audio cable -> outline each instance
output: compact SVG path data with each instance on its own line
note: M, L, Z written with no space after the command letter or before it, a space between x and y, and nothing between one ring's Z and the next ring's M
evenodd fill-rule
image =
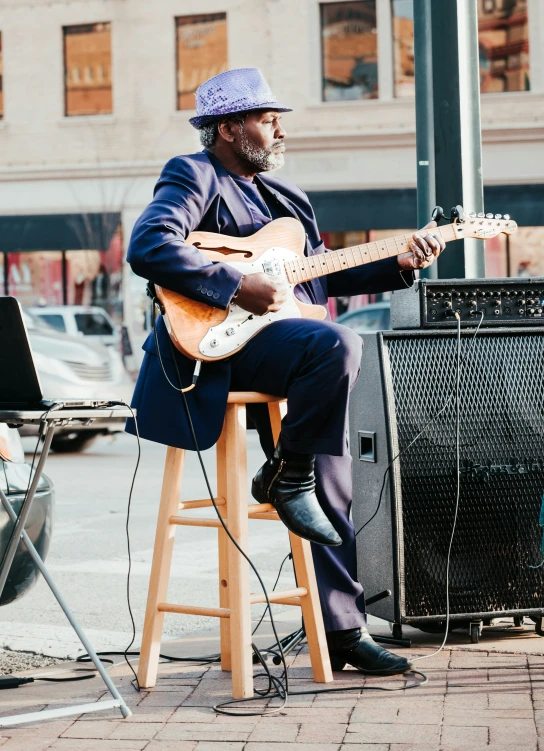
M355 536L359 535L377 515L380 509L387 476L395 462L411 448L429 427L447 408L455 397L455 436L456 458L456 494L454 512L454 517L446 561L446 611L445 632L443 640L439 648L430 654L413 658L412 662L427 659L440 653L445 647L448 635L450 618L450 590L449 579L451 555L458 515L460 499L460 383L462 366L466 363L473 347L484 317L483 311L480 315L480 320L471 339L466 353L461 360L461 320L459 314L455 312L455 317L457 321L456 346L456 362L455 379L453 391L438 412L431 417L411 442L396 454L385 469L377 506L371 517L356 531Z

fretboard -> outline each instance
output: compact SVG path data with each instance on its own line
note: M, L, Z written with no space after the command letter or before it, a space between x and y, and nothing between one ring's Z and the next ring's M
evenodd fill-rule
M289 281L294 284L301 283L322 276L397 256L411 250L410 245L412 234L398 236L315 255L286 261L285 266ZM440 235L445 243L459 238L452 224L430 229L429 232Z

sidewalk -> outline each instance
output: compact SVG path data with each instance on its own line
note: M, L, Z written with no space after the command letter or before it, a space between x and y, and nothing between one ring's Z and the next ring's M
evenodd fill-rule
M132 676L126 665L117 666L110 672L134 714L124 721L116 710L43 723L0 729L0 751L232 751L396 751L447 751L488 749L492 751L544 751L544 657L539 653L544 644L529 625L522 631L499 635L488 632L478 645L470 645L465 634L453 634L448 648L436 656L415 664L428 676L428 683L413 689L389 693L368 690L374 688L401 688L417 681L417 677L366 678L352 670L335 673L335 689L364 684L365 690L290 697L287 705L278 715L234 718L217 715L211 705L230 698L230 678L218 668L168 663L161 665L156 689L137 693L130 684ZM100 680L94 679L82 683L66 684L34 683L0 695L1 714L45 709L65 704L109 698ZM325 688L313 683L306 647L290 658L290 686L293 691ZM217 650L215 634L165 643L170 654L209 653ZM428 654L438 645L436 638L407 629L407 635L414 638L413 648L402 652L416 656Z

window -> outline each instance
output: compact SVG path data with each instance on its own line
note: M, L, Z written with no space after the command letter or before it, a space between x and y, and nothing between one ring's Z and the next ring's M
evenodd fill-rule
M414 33L413 0L392 0L392 13L394 60L394 92L396 97L405 97L414 96L415 92L414 61Z
M0 119L3 118L4 109L3 106L3 67L2 44L2 35L0 31Z
M76 313L74 317L78 331L86 335L97 336L104 335L111 336L114 332L112 327L103 314L96 313Z
M478 0L481 92L521 91L530 89L528 25L527 0Z
M50 326L56 330L62 332L66 332L66 326L64 318L61 314L52 314L38 313L37 315Z
M376 0L360 0L356 2L345 2L325 3L321 5L322 65L322 93L324 101L354 100L378 98L377 24L376 19Z
M70 116L112 114L111 47L111 23L99 23L64 27L65 105L65 115ZM94 70L102 71L100 75L93 75Z
M199 85L210 78L226 70L228 65L227 44L227 26L226 13L214 13L179 17L175 19L176 27L177 75L177 110L195 109L195 99L194 94Z

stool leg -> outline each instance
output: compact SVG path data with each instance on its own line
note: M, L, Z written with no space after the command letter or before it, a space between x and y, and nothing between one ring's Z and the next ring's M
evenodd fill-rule
M228 555L229 547L232 543L223 529L218 527L218 552L219 574L219 604L221 608L229 608L229 562ZM216 446L217 480L218 497L227 498L227 453L226 432L223 430ZM221 666L223 671L231 671L232 662L231 657L231 631L230 618L219 618L220 638ZM219 506L219 511L221 515L226 517L226 506Z
M166 457L151 572L138 671L138 683L143 688L152 688L156 681L164 617L164 613L158 611L158 603L166 601L174 542L175 525L169 525L169 518L178 512L185 455L185 450L168 447Z
M309 593L301 598L301 606L314 680L320 683L331 682L333 678L320 603L310 542L299 537L290 532L290 541L297 586L306 588Z
M253 674L251 640L251 618L249 580L249 564L229 539L227 550L229 575L228 590L230 617L232 669L232 692L234 698L246 698L253 696ZM246 435L246 405L228 404L226 413L224 428L225 440L229 450L226 456L225 481L225 494L229 532L244 552L248 550L247 478Z
M289 532L290 540L297 586L307 588L308 594L301 598L301 605L310 656L314 680L325 683L333 680L332 672L322 615L310 542ZM268 405L274 442L277 443L281 429L281 419L285 412L286 402L276 403L272 402Z

